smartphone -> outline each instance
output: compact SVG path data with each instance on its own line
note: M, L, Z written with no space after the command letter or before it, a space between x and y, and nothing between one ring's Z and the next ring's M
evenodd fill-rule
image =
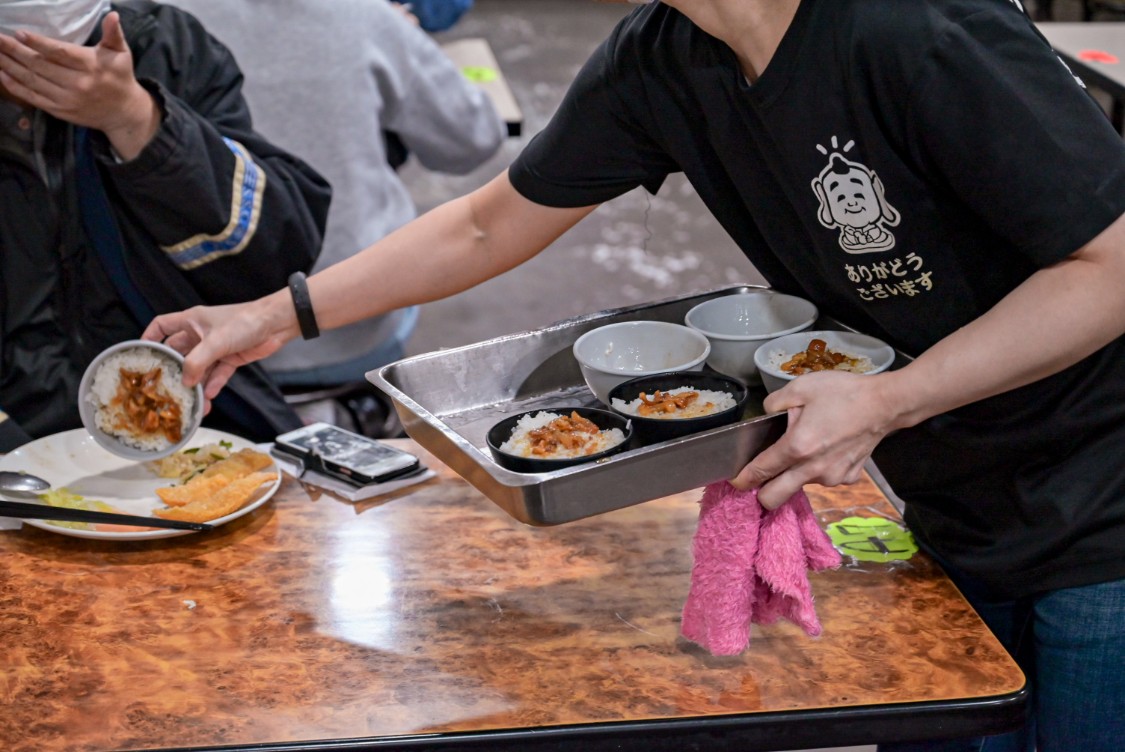
M382 482L408 475L421 469L419 460L416 456L373 439L327 423L319 422L278 436L275 441L275 449L301 460L305 467L360 485Z

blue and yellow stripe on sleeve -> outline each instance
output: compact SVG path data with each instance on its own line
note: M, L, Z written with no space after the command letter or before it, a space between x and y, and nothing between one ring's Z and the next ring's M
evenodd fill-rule
M193 269L220 258L240 253L252 239L259 223L263 193L266 183L267 175L254 161L243 145L231 139L223 138L235 157L236 163L233 179L230 220L219 234L211 235L205 233L196 235L175 245L162 247L177 267L186 270Z

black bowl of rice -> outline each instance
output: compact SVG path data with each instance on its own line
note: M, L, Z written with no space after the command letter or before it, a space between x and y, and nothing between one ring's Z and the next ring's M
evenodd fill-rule
M510 470L523 473L542 473L600 460L625 450L630 446L634 430L629 420L606 410L586 407L561 407L547 410L535 410L509 416L492 427L486 437L487 444L497 463Z
M112 346L96 356L87 368L79 385L78 406L82 423L98 445L117 456L142 461L161 459L185 447L201 423L204 404L202 386L187 389L182 382L183 355L162 343L130 339Z
M696 371L682 371L639 377L615 386L610 393L610 409L633 422L638 444L648 445L734 423L740 419L749 394L747 388L741 381L721 374Z

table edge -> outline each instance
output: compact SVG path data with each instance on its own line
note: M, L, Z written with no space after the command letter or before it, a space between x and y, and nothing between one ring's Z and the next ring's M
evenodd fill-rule
M676 718L641 721L619 721L478 732L458 732L328 740L191 747L191 752L357 752L367 750L416 752L452 749L486 752L568 752L579 742L584 752L681 752L693 737L706 742L707 752L745 752L784 748L800 749L829 743L833 746L931 740L934 725L940 725L948 739L1005 733L1023 725L1029 710L1030 693L1026 685L1008 694L969 699L871 705L855 707L717 715L704 718ZM188 752L188 748L144 749L148 752Z

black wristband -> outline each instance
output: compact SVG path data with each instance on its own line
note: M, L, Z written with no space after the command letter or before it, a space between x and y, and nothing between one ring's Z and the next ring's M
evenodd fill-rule
M319 330L313 310L305 273L299 271L293 273L288 280L288 284L292 297L296 313L297 320L303 339L310 340L319 336Z

